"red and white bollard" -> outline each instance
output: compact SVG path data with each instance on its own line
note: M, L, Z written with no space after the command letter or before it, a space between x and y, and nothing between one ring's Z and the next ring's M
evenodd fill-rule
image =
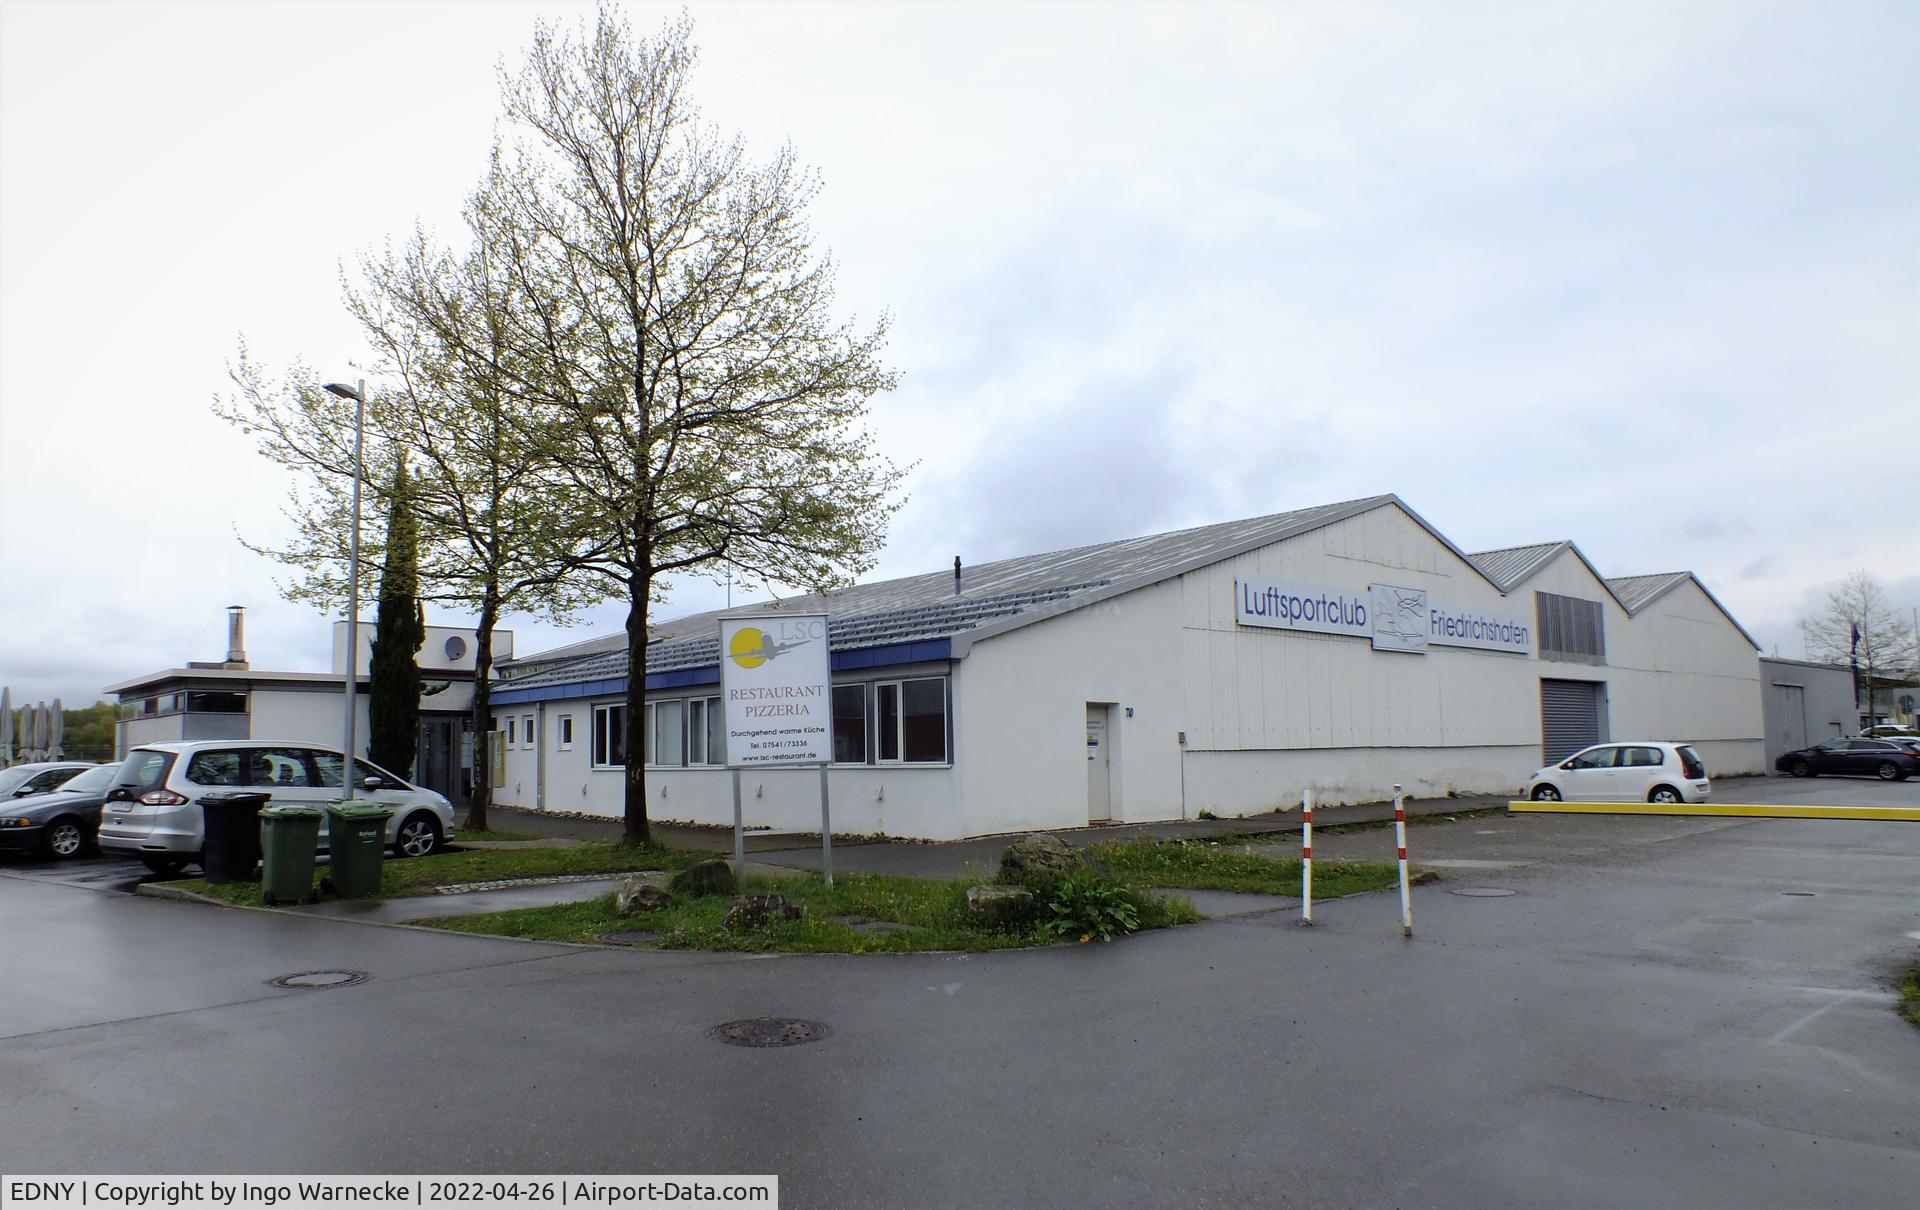
M1305 791L1303 803L1303 837L1301 881L1302 891L1302 905L1300 921L1302 927L1312 926L1312 838L1314 795L1313 789L1309 787Z
M1402 920L1404 937L1412 937L1412 921L1409 870L1407 853L1404 796L1401 785L1394 784L1394 813Z

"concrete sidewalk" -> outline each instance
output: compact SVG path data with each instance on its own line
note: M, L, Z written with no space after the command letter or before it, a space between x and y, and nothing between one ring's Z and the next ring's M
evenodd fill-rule
M885 873L929 878L992 877L1003 850L1023 833L1013 833L955 841L931 842L835 838L832 861L836 872ZM1243 818L1123 824L1052 830L1048 833L1078 847L1138 839L1206 839L1224 836L1297 836L1302 818L1298 810ZM488 813L493 827L548 837L613 842L621 838L623 826L619 819L583 819L495 806ZM789 834L759 837L749 832L746 847L755 865L814 870L823 868L819 837ZM731 829L657 823L652 826L655 839L666 846L732 852ZM1316 828L1390 822L1394 813L1390 801L1316 809ZM1411 799L1406 803L1409 816L1446 816L1505 807L1506 797Z

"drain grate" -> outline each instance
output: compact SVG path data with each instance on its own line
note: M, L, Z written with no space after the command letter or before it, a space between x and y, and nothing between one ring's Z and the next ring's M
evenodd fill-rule
M1510 897L1516 895L1516 891L1510 889L1489 887L1467 887L1463 888L1450 889L1448 893L1455 895L1469 897Z
M785 1018L754 1018L731 1021L715 1027L708 1034L714 1039L731 1045L755 1048L786 1047L819 1041L828 1035L828 1027L819 1022Z
M327 989L354 985L368 980L370 976L367 972L352 970L320 970L287 974L268 980L269 985L284 988L306 990Z

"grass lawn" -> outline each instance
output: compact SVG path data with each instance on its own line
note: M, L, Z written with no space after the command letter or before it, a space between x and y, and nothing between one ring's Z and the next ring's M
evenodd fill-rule
M1032 929L1007 932L978 927L966 918L966 893L978 880L939 881L895 876L842 874L830 888L821 875L749 877L750 893L777 893L807 906L807 917L736 935L721 926L731 902L730 896L679 897L658 911L630 916L616 914L613 895L571 904L421 922L435 928L559 941L593 942L597 934L641 930L659 931L661 948L712 950L859 953L1008 949L1051 943ZM1190 923L1200 918L1187 900L1147 897L1139 926L1143 929ZM854 914L914 926L912 931L865 935L827 917Z
M1301 861L1245 853L1238 845L1183 840L1158 842L1142 841L1095 845L1089 853L1096 863L1105 865L1117 880L1141 887L1182 888L1270 894L1298 898L1301 891ZM1314 899L1322 900L1397 886L1397 864L1365 863L1322 859L1314 864Z
M547 849L456 851L423 858L384 861L381 894L388 897L427 894L437 886L562 874L600 874L652 869L677 870L720 854L696 850L618 846L608 842ZM164 884L234 904L261 905L261 885L249 882L210 886L201 878ZM317 867L315 885L326 875L327 866Z
M1920 1026L1920 966L1915 966L1908 974L1899 990L1901 1012L1914 1026Z

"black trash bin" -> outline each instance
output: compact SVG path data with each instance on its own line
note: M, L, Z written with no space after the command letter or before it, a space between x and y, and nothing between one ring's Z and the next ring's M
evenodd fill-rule
M212 884L252 881L261 856L259 809L270 801L271 794L262 792L217 792L199 797L204 819L202 866L207 881Z

